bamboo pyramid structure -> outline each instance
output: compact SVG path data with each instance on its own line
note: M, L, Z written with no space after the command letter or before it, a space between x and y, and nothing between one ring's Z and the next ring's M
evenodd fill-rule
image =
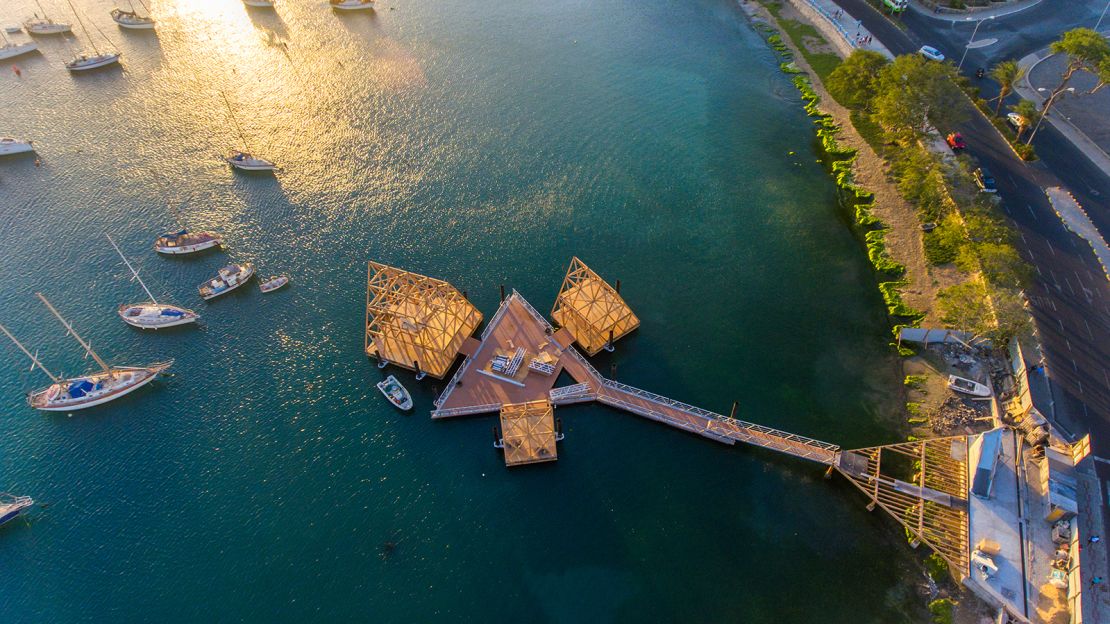
M365 350L368 356L441 379L446 375L466 339L472 335L482 321L482 315L456 288L446 282L372 261L368 265Z
M617 291L577 257L573 257L550 316L557 324L568 329L582 349L592 356L639 326L639 321Z

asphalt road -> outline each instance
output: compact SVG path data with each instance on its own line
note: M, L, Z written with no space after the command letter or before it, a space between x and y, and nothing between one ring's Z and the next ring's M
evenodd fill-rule
M1026 290L1041 340L1053 398L1051 416L1074 436L1090 432L1095 454L1110 458L1110 285L1087 243L1066 231L1044 194L1044 187L1062 186L1070 190L1106 230L1110 230L1103 197L1110 197L1110 180L1048 125L1041 128L1035 144L1044 163L1032 167L1020 161L990 123L973 109L967 121L956 128L968 139L970 154L993 173L998 185L1001 205L1020 235L1019 249L1038 271L1034 283ZM903 17L907 31L898 27L864 0L836 0L847 11L862 21L868 30L895 54L914 53L924 43L937 46L948 55L955 49L948 40L970 39L970 26L963 35L959 34L965 24L954 25L909 12ZM1021 30L1020 24L1007 25L1008 19L1039 24L1046 12L1066 12L1060 20L1079 19L1070 13L1064 0L1047 0L1039 6L1010 17L993 20L992 27ZM1016 52L1023 46L1033 46L1022 55L1055 39L1060 29L1038 35L1013 35L1005 47ZM987 48L970 51L964 68L972 72L977 63L986 63ZM937 33L946 29L954 33L944 40ZM984 23L976 38L982 40L988 27Z

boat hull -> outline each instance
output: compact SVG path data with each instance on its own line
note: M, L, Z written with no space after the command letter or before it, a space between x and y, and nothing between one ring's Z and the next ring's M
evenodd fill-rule
M120 55L116 54L106 55L102 57L85 61L80 61L76 60L66 63L66 68L72 72L86 71L103 67L115 64L119 62Z
M23 512L33 506L34 502L30 497L22 496L12 496L8 494L3 494L0 500L0 527L23 514Z
M227 294L241 287L252 279L255 273L254 266L248 263L243 265L243 276L238 278L234 284L229 284L225 279L224 282L228 287L217 292L211 292L206 293L204 289L210 286L211 279L198 287L198 291L201 297L206 301L214 299Z
M15 143L13 144L0 144L0 156L31 152L35 150L30 143Z
M38 35L53 35L71 32L71 26L67 24L53 23L41 23L39 24L25 23L24 27L29 34Z
M243 5L254 8L274 8L274 2L267 0L243 0Z
M343 11L352 11L373 10L374 6L371 4L364 4L360 5L330 5L334 10Z
M122 28L136 30L151 30L155 28L155 24L153 21L149 22L128 22L117 20L113 20Z
M0 49L0 60L11 58L32 52L38 49L35 41L22 44L5 46Z
M129 325L142 329L162 329L196 322L200 318L195 312L175 306L159 305L158 307L178 310L184 313L179 317L151 316L128 316L127 312L134 309L152 305L148 303L121 305L117 313L123 321Z
M260 288L261 292L266 293L273 292L282 288L289 284L290 280L286 277L280 277L282 278L272 279L260 284Z
M104 394L91 397L86 400L52 401L45 395L52 390L53 386L31 394L28 398L30 406L42 411L67 412L86 409L112 401L127 395L152 382L173 363L171 362L152 365L144 368L136 367L119 367L111 369L116 373L137 373L129 383ZM62 384L68 384L71 380L64 380Z
M218 237L195 244L170 246L164 245L159 245L156 241L154 248L156 252L168 255L178 255L194 253L222 245L222 242Z
M227 157L226 162L234 168L245 171L273 171L277 169L276 164L264 159L256 158L250 156L242 153L238 153Z
M395 377L391 375L384 380L375 385L379 390L394 407L403 411L408 411L412 409L413 403L411 395L404 386L397 381ZM390 386L395 387L401 396L398 397L393 396L390 391Z

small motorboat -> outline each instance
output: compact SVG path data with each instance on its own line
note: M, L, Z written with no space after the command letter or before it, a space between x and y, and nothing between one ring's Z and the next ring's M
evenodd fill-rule
M990 397L992 393L990 389L984 384L971 380L953 375L950 375L948 379L948 386L951 390L974 397L983 398Z
M65 67L71 71L86 71L118 63L121 55L118 53L94 53L92 54L84 53L79 55L72 60L65 63Z
M34 502L31 497L25 496L18 496L7 493L0 493L0 526L2 526L20 515L26 510L33 506Z
M67 33L71 31L71 25L69 24L55 22L49 18L40 18L37 17L24 21L23 26L29 34L40 35L50 35Z
M330 7L337 10L344 10L348 11L373 9L373 0L329 0Z
M118 309L118 314L123 321L130 325L143 329L158 329L176 326L198 321L199 315L193 311L182 307L152 301L143 303L121 305Z
M246 171L272 171L277 169L277 165L270 161L260 158L255 157L248 153L244 152L236 151L225 159L232 167Z
M32 41L20 44L8 43L0 47L0 60L11 58L37 50L37 43Z
M222 241L219 235L211 231L189 232L186 228L175 232L164 234L154 242L154 249L159 253L172 255L187 254L196 252L222 245Z
M242 0L244 5L249 7L260 8L270 8L274 7L274 0Z
M31 141L24 141L8 137L0 138L0 156L29 152L33 151L34 149Z
M136 11L128 11L117 8L109 12L112 18L120 27L130 29L155 29L155 21L152 17L139 15Z
M413 405L411 396L407 390L394 376L391 375L384 380L376 384L377 387L388 400L397 408L406 411L412 409Z
M251 279L256 271L251 263L231 264L220 269L216 277L201 284L197 289L204 300L209 300L232 291L241 286Z
M272 292L285 286L290 282L289 276L281 275L279 276L272 276L260 284L260 290L264 293Z
M4 27L4 31L9 34L16 34L22 32L22 27L18 25L8 25Z

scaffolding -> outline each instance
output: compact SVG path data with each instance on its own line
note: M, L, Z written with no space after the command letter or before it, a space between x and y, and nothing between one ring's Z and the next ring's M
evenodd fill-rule
M872 500L867 509L879 506L895 518L905 528L913 546L924 543L945 560L960 580L969 575L968 549L967 474L966 468L967 436L956 436L844 451L838 457L835 467ZM908 481L896 477L908 477Z
M441 379L446 375L466 339L472 335L482 321L482 314L455 288L446 282L372 261L368 265L365 349L368 356L379 359L380 365L393 364Z
M639 321L617 291L608 284L577 257L573 257L552 311L552 319L559 325L569 330L579 345L592 357L605 348L611 349L612 343L639 327Z
M560 437L556 432L553 404L548 400L544 399L522 403L502 405L500 411L502 435L498 445L503 449L506 466L552 461L557 459L556 441Z

